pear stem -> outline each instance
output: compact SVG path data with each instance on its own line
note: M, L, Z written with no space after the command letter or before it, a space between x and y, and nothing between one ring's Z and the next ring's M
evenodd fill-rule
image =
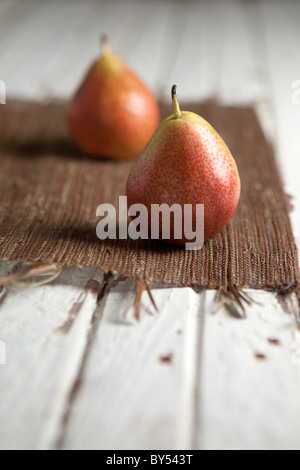
M105 35L104 35L102 36L101 37L101 45L102 55L105 56L111 53L111 50L110 45L108 39L109 38Z
M177 119L181 117L181 112L177 98L177 96L176 92L177 86L173 84L171 94L172 98L174 114Z

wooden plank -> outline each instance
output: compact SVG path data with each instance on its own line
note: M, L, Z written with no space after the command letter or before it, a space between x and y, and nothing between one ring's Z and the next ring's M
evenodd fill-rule
M195 365L189 362L197 357L195 345L197 338L193 326L198 330L198 310L199 296L190 289L175 289L153 289L153 296L159 308L159 314L155 313L145 292L143 299L142 319L138 324L132 324L132 310L127 310L133 298L132 281L126 281L113 288L106 303L102 319L95 333L93 344L83 372L81 388L74 400L67 426L63 448L68 449L165 449L173 449L182 444L178 437L181 425L186 430L191 428L191 417L185 414L186 410L191 414L193 407L193 394ZM193 436L184 439L189 441ZM127 312L126 319L123 312Z
M112 47L118 42L118 38L122 33L131 17L131 12L134 6L133 1L125 2L119 0L115 2L105 1L95 2L92 7L88 16L84 18L77 28L71 29L67 39L61 48L60 53L55 63L45 73L43 80L49 91L49 96L61 97L65 99L70 97L78 86L83 77L93 61L100 55L100 35L107 34L111 41Z
M27 2L22 2L16 5L8 20L4 20L3 28L1 27L0 35L1 39L0 43L1 65L4 80L8 81L12 71L18 69L18 62L22 63L25 58L36 48L36 38L35 31L40 29L39 25L44 23L51 8L51 4L47 2L37 5L34 0L30 0Z
M9 36L4 30L0 32L2 37L0 48L2 55L3 79L7 82L9 94L15 96L22 96L29 99L56 96L68 96L81 76L100 51L100 35L106 32L113 38L122 32L122 27L117 29L112 26L122 21L122 25L126 25L126 17L134 6L133 2L122 2L92 1L83 4L77 0L73 2L60 2L56 1L41 5L30 1L24 11L18 11L11 19L9 26ZM37 35L39 39L39 48L35 47ZM70 79L73 87L70 89Z
M102 274L93 270L66 269L60 279L51 285L38 288L12 289L1 305L0 325L1 339L6 345L6 365L1 367L0 400L0 449L35 449L39 446L50 447L59 435L60 425L65 409L68 395L73 388L84 356L92 316L96 306L96 300L93 289L85 290L86 280L92 278L101 283L103 278ZM74 315L73 324L68 333L63 335L57 330L70 318L70 312ZM75 314L74 306L78 307Z
M160 2L145 1L134 6L134 12L128 22L126 27L123 31L116 44L116 50L141 79L158 95L160 91L160 84L161 80L158 74L160 70L161 52L165 37L165 30L168 23L168 16L170 13L171 5L170 1ZM155 34L152 26L155 25Z
M292 315L286 313L272 293L258 292L255 297L261 302L247 309L247 320L240 320L230 317L224 309L216 315L207 313L203 348L201 390L201 403L199 414L198 448L205 449L260 450L300 449L300 403L299 399L300 385L299 367L293 359L293 348L295 344L296 334L295 320ZM208 304L206 312L211 311Z
M9 81L10 93L16 96L20 95L30 98L41 98L48 97L47 82L45 78L47 71L57 60L61 51L61 46L67 40L71 30L76 28L86 17L90 17L91 5L87 5L82 3L72 4L68 2L63 2L58 5L56 2L49 2L49 9L37 18L31 35L26 37L24 49L18 47L13 56L18 64L8 64ZM39 47L36 49L36 39L37 35L39 39ZM20 76L22 77L21 83Z
M167 32L168 40L173 42L175 37L179 37L174 43L173 48L164 52L164 56L161 57L161 64L172 52L168 74L165 79L165 84L161 83L165 99L170 99L170 89L173 84L177 84L178 88L178 95L183 103L185 101L200 100L203 95L203 83L201 83L201 75L203 64L205 29L204 4L201 2L194 1L189 3L188 9L185 4L180 5L185 9L177 14L177 24L172 21L169 24L169 29ZM158 69L159 77L156 78L160 80L160 69Z
M252 56L251 51L250 43L247 39L245 24L245 18L242 13L241 3L233 0L230 0L226 5L222 15L224 37L223 38L224 55L221 64L219 77L220 81L218 88L221 99L225 103L237 104L253 102L257 95L258 89L257 88L258 77L255 73L256 63L256 56Z
M184 37L184 33L189 16L189 7L192 7L193 2L185 3L174 2L172 3L165 19L164 34L161 38L160 55L157 64L155 86L156 93L160 99L170 100L170 90L173 83L170 79L170 72L174 66L174 63L179 60L180 54L180 46ZM183 77L186 72L185 70L181 70L181 77ZM180 77L176 77L176 81L180 83Z
M68 334L68 340L69 344L60 360L62 365L61 367L60 376L56 385L55 392L49 401L46 417L38 443L37 448L41 450L54 450L58 444L63 428L65 418L74 389L77 385L83 361L87 348L89 336L89 331L92 325L95 310L98 296L100 292L100 284L96 281L90 280L69 313L70 316L64 324L58 328L57 332L61 334Z
M189 307L185 314L185 340L182 355L182 359L181 400L179 406L179 410L177 424L176 445L176 449L180 449L191 450L197 448L197 429L198 425L197 416L197 411L199 407L200 393L199 387L201 378L201 370L202 350L204 331L205 310L207 306L206 299L206 292L204 291L199 295L190 292L191 299ZM175 295L179 295L178 291Z

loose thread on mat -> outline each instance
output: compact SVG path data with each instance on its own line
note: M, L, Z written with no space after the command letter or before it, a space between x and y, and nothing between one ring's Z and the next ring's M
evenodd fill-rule
M52 264L41 262L36 262L28 266L24 272L11 275L0 279L0 286L4 286L8 288L13 286L26 287L35 287L44 285L49 283L59 277L62 271L62 266L56 264ZM34 278L41 278L36 281L29 281Z
M215 298L216 307L215 314L224 307L230 314L236 318L246 318L246 310L245 305L251 305L255 301L239 286L234 285L232 286L224 286L219 288L216 293Z
M134 305L134 318L138 321L140 320L140 316L142 296L143 292L146 290L148 294L152 304L156 311L158 312L158 308L155 302L150 289L147 281L138 279L136 282L136 287Z

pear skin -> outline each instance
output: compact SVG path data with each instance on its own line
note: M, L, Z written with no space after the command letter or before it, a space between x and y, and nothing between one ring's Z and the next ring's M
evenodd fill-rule
M153 94L127 66L121 58L111 52L105 37L102 41L102 57L93 64L82 84L69 104L67 111L67 122L70 136L82 151L94 157L107 157L115 159L127 159L139 155L152 136L159 123L159 107Z
M237 166L226 144L217 132L206 120L194 113L180 110L176 95L176 86L172 87L174 114L163 121L142 153L128 178L126 191L129 206L139 203L146 206L150 215L152 204L180 204L183 208L185 204L193 204L193 223L196 212L196 204L204 204L204 241L214 238L231 220L237 208L240 196L241 186ZM190 241L185 238L184 233L182 239L173 239L174 228L171 221L171 239L163 241L178 245L184 245ZM149 234L151 221L149 217Z

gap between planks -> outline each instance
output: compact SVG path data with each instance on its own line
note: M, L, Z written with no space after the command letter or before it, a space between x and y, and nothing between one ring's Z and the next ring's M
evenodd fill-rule
M199 444L197 437L199 434L197 427L198 423L197 415L199 414L201 406L201 380L202 362L203 358L202 349L204 334L205 312L206 291L204 289L199 296L195 292L190 298L190 307L187 312L185 323L185 339L183 352L182 371L182 385L180 409L178 420L176 443L176 449L192 450L198 448Z

